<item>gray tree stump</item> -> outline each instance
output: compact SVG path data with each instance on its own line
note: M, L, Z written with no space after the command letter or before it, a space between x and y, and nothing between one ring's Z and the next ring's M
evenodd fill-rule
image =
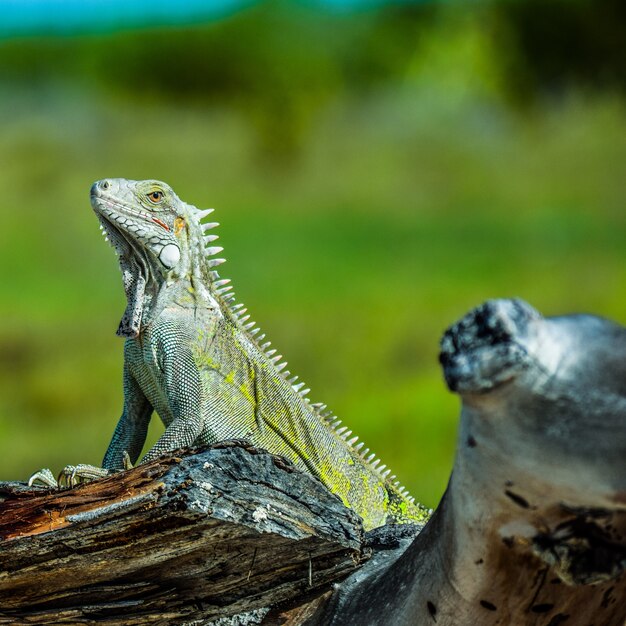
M449 387L461 395L463 406L454 468L445 497L425 528L393 563L377 567L372 560L340 586L326 609L316 616L316 625L373 624L459 626L625 626L626 615L626 329L601 318L581 315L547 319L522 301L501 300L489 302L471 312L444 334L440 358Z

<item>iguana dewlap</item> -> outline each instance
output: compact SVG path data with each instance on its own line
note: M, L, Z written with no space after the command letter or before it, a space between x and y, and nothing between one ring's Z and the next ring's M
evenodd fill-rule
M285 370L286 365L260 334L242 304L235 304L228 280L221 280L214 268L224 261L215 257L223 248L213 246L215 223L200 222L213 210L202 211L180 200L168 185L161 182L106 179L93 184L90 200L105 233L118 255L128 304L117 333L126 338L124 353L124 409L102 464L108 470L123 469L125 451L135 463L143 447L151 414L156 410L165 425L165 431L141 461L148 461L176 448L209 444L225 439L247 439L255 445L285 457L320 480L363 518L366 530L389 522L424 522L428 514L408 494L357 440L323 405L311 404L306 396L308 390Z

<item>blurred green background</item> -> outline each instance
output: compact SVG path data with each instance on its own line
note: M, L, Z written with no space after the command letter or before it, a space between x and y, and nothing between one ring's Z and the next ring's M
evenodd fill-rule
M114 335L125 302L115 255L102 239L87 199L91 182L104 177L155 178L169 182L182 198L201 207L214 206L228 263L220 273L233 279L238 296L312 391L312 401L324 401L380 455L419 500L433 507L443 493L452 464L459 403L446 389L437 363L438 341L445 328L486 298L520 296L548 315L582 310L625 321L626 79L625 4L619 0L491 1L474 3L373 3L257 2L203 22L170 24L145 12L143 22L104 27L97 19L70 32L4 32L0 47L0 479L23 479L43 465L58 471L67 463L100 462L121 410L122 341ZM155 418L150 435L153 442L162 428Z

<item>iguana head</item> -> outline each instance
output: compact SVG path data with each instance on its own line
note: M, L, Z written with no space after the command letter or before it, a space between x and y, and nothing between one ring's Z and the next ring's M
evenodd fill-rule
M206 263L206 257L221 251L219 247L205 249L205 242L218 238L213 235L203 235L203 231L218 224L200 224L200 220L212 211L201 211L181 200L167 184L155 180L135 181L123 179L104 179L95 183L91 189L91 204L99 219L101 226L119 257L128 304L118 330L120 336L135 337L146 324L156 305L156 300L163 286L181 277L188 276L191 282L194 276L198 282L208 281L208 267L217 263Z

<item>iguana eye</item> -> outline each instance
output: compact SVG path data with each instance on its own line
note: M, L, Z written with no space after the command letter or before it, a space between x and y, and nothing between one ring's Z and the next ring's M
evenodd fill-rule
M147 196L150 202L154 204L160 203L164 196L163 192L159 190L155 190L151 192L147 195Z

